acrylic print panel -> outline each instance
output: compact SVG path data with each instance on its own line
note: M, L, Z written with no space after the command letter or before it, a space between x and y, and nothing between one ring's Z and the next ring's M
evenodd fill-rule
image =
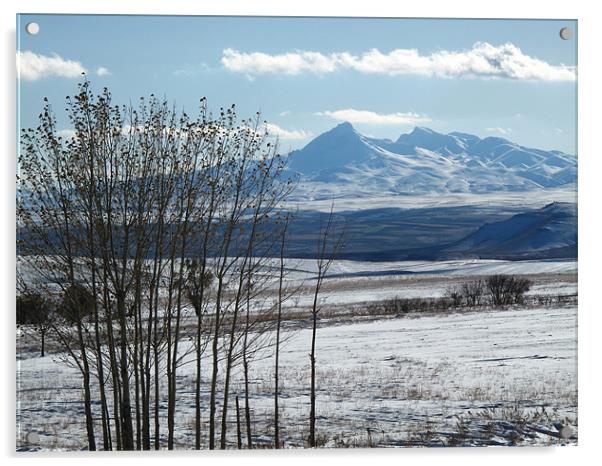
M40 15L18 16L17 336L17 451L573 445L577 443L577 286L576 21Z

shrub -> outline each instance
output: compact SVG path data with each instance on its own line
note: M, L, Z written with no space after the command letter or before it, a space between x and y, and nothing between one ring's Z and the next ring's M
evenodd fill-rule
M29 292L17 295L16 304L16 321L17 325L37 325L45 323L48 320L50 311L49 304L44 298L43 296L38 293Z
M61 313L66 320L72 323L78 322L85 317L91 314L94 308L95 298L86 288L78 284L74 284L67 288L63 294L63 299L61 309Z
M487 278L486 285L490 295L492 304L497 305L506 305L518 303L522 303L524 299L524 294L530 289L531 283L528 279L507 275L494 275Z
M464 301L463 298L462 294L461 289L456 286L449 288L446 291L445 296L450 300L453 307L460 307L462 306Z
M369 304L367 309L370 315L400 315L415 312L430 312L444 310L449 307L449 298L402 298L396 297L394 298L385 300Z
M460 288L460 292L466 303L469 307L473 307L482 304L485 287L485 285L483 281L479 279L474 281L463 283Z

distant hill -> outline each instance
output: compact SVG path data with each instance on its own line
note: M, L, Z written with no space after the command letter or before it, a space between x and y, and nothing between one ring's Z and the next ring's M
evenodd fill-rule
M576 257L577 247L577 204L563 203L553 203L541 209L518 214L504 220L484 224L478 230L452 245L442 249L441 254L453 256L489 258L554 257Z
M452 206L404 209L396 208L383 208L352 210L336 212L334 221L337 231L345 231L344 246L338 257L342 259L376 261L463 259L475 258L492 259L530 259L563 258L577 259L577 226L576 205L568 203L554 203L540 209L522 209L516 206L482 205ZM317 238L327 213L311 210L300 210L294 212L286 247L286 255L290 257L312 258L316 255ZM267 249L258 248L255 252L259 254L274 255L273 242L262 242ZM24 229L18 229L18 239L22 239L30 233ZM18 254L25 255L30 252L20 247ZM209 249L209 255L218 254L220 250ZM190 249L189 254L199 254Z
M524 259L570 258L577 259L577 227L576 204L566 203L554 203L540 209L522 210L515 208L504 209L494 206L467 206L409 209L372 209L338 212L336 218L341 230L345 229L345 247L338 256L343 259L382 261L464 259L474 258L519 260ZM316 237L325 214L313 211L298 211L292 225L286 253L296 257L314 257Z

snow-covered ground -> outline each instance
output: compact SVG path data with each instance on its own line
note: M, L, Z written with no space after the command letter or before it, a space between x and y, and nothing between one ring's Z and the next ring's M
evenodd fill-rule
M323 290L321 294L322 303L329 305L354 304L396 298L422 298L443 296L447 289L464 281L496 274L506 274L523 275L535 277L530 294L556 295L561 294L577 294L577 260L539 260L517 261L470 259L441 261L403 261L381 262L338 260L333 262L324 281ZM284 307L301 307L310 305L313 299L313 288L317 274L317 265L314 259L286 259L286 286L290 289L298 288L294 298L284 303ZM279 272L279 259L267 259L256 273L268 276L261 286L266 289L266 293L261 293L254 305L255 309L260 309L275 299ZM19 266L23 275L32 279L38 275L27 262L22 262ZM162 295L168 295L165 290Z
M376 262L340 260L334 261L329 270L329 275L333 276L403 275L414 275L419 274L424 276L445 275L459 275L466 276L477 275L510 274L573 273L577 272L577 260L537 260L517 261L474 259L463 259L461 260L433 261L410 261ZM306 274L311 277L316 271L316 261L309 259L289 259L287 265L299 274Z
M577 416L577 319L576 307L571 306L552 309L496 310L415 318L400 318L319 328L317 343L317 433L323 446L396 446L417 445L552 444L576 442ZM81 378L77 372L58 363L55 356L33 357L18 361L18 443L28 449L47 448L77 449L85 447L83 406L81 402ZM281 353L281 424L286 446L303 446L308 432L309 395L309 361L310 329L286 332L286 342ZM251 402L255 442L270 444L272 435L273 403L273 361L271 349L260 353L252 366ZM190 448L194 443L194 365L188 364L180 369L176 436L178 448ZM242 377L237 371L232 389L233 396L243 393ZM233 409L229 418L230 446L235 442L235 419ZM569 426L572 433L570 439L560 439L558 432L562 426ZM203 389L204 407L209 399L208 387L205 382ZM23 440L33 431L35 442ZM209 360L203 366L209 370Z
M340 260L333 262L323 285L323 303L331 305L339 304L352 304L396 298L422 298L443 296L449 288L466 281L495 274L525 275L532 279L533 284L529 294L546 295L577 294L577 260L512 261L475 259L471 260L376 262L348 261ZM308 306L313 298L312 288L316 275L316 262L309 259L288 259L287 264L287 279L290 286L303 285L295 299L285 304L288 306Z
M403 440L419 439L428 429L433 432L432 438L424 441L445 443L445 434L456 430L456 416L465 416L469 411L515 409L526 413L539 408L558 409L561 416L567 416L576 423L576 310L572 309L497 311L464 315L385 320L370 323L346 325L321 329L318 336L319 372L319 407L321 431L332 445L337 436L341 438L366 437L368 428L385 444L397 445ZM297 380L302 383L307 374L307 330L298 333L288 344L284 354L285 380ZM303 391L291 384L291 390L286 392L285 411L301 432L307 401ZM264 379L269 367L257 374ZM471 432L469 436L479 436L477 432Z
M344 185L337 186L337 193L332 193L332 184L312 182L310 186L300 186L297 193L298 202L293 199L290 203L291 209L298 208L305 210L315 210L329 213L334 203L334 210L339 211L378 208L413 208L474 205L474 206L485 205L515 206L535 208L539 208L549 204L551 199L560 202L577 202L576 190L574 185L556 188L534 189L527 192L498 191L491 193L474 194L448 192L444 197L440 194L402 195L376 195L371 191L362 196L358 196L358 185L349 185L346 190Z
M486 309L470 312L366 320L356 319L321 319L317 342L317 425L319 442L324 446L491 445L576 443L577 411L577 304L553 305L513 309ZM465 260L438 262L369 262L335 261L323 286L322 306L344 309L394 297L441 297L449 287L479 277L500 273L527 275L533 282L530 294L549 296L577 294L577 261L525 261ZM45 358L36 357L35 342L22 340L17 348L29 348L17 356L17 444L24 449L82 449L86 444L80 373L76 369L63 365L64 354L51 351ZM281 355L281 413L282 437L288 447L305 446L308 433L310 331L306 322L302 321L286 327ZM258 354L251 367L251 403L255 443L271 444L273 412L273 349L269 346ZM194 364L184 364L179 370L176 440L178 449L194 446ZM298 287L299 296L289 306L291 312L310 306L315 276L315 260L287 260L287 286ZM203 416L206 423L210 361L208 353L203 363ZM232 397L243 393L242 377L237 367L232 386ZM235 416L232 408L229 417L230 446L235 445ZM568 439L560 438L559 429L568 425L573 433ZM257 304L269 303L275 290L271 287ZM166 434L166 419L162 419L162 439ZM161 401L162 415L166 415L166 399ZM100 427L99 405L95 404L99 431ZM276 260L264 270L272 274Z

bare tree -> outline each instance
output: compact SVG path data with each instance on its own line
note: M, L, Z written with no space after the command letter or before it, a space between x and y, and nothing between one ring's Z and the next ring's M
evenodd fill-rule
M285 264L285 254L288 228L290 219L290 215L285 215L281 234L278 287L277 310L277 320L275 350L274 375L274 448L280 449L280 435L279 412L279 369L280 341L282 317L282 307L284 300L284 286Z
M463 298L462 289L456 285L449 287L445 290L445 295L451 302L452 306L457 307L462 306L464 300Z
M269 344L270 319L249 315L249 303L259 297L274 277L259 273L277 241L272 228L292 184L281 179L284 163L259 123L259 117L238 122L234 106L212 117L203 98L195 119L151 95L136 106L115 106L107 88L95 96L85 79L75 97L67 99L67 112L76 136L64 139L58 136L51 106L46 101L38 128L23 131L19 161L18 240L20 259L40 293L56 303L59 320L51 325L71 364L81 370L88 449L96 449L96 424L100 418L104 450L160 449L165 427L168 450L175 447L179 393L178 374L190 354L195 364L195 449L202 447L201 361L207 347L211 352L208 446L215 448L218 396L222 397L220 447L226 447L230 386L233 368L243 358L247 367L254 351ZM226 366L223 390L218 384L218 367L224 361ZM166 426L161 426L166 401ZM101 402L97 405L92 398L97 392ZM274 312L270 305L260 313ZM246 322L240 322L246 306ZM244 399L248 409L248 391Z
M16 305L16 323L23 329L32 328L39 337L40 341L40 356L45 357L45 341L47 333L51 326L52 312L52 304L39 293L32 291L23 291L17 296Z
M485 288L485 284L482 280L478 279L472 281L463 283L460 289L462 294L466 301L466 304L470 307L474 307L480 305L483 299Z
M316 437L315 433L316 427L316 345L317 327L319 315L321 309L319 298L323 281L327 274L330 267L343 246L344 231L339 231L335 222L334 203L333 203L329 214L325 222L321 224L316 246L316 256L317 274L314 289L313 303L311 310L312 331L310 356L310 405L309 428L309 447L316 447Z

